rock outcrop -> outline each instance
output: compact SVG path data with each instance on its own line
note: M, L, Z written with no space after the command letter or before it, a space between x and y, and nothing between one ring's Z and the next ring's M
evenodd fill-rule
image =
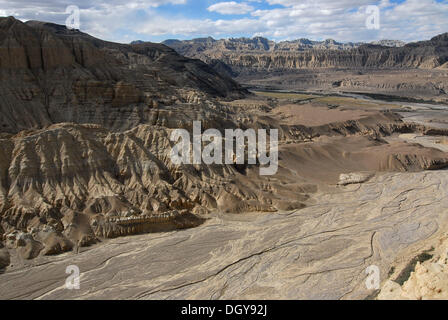
M141 124L130 130L115 131L93 124L59 123L37 130L28 130L0 139L0 146L4 152L0 156L0 230L9 249L15 249L23 259L32 259L39 255L53 255L96 243L101 238L111 238L139 233L167 231L194 227L203 223L208 213L215 211L235 213L302 209L311 194L316 192L316 186L307 182L307 175L319 168L324 179L338 175L339 170L398 171L434 169L448 165L448 159L444 153L418 147L397 144L390 148L379 137L395 133L424 130L418 126L405 123L394 113L369 113L356 120L324 123L315 126L289 125L272 113L267 105L257 111L216 103L213 107L202 105L187 111L182 108L160 108L160 119L166 119L163 124ZM170 139L172 130L177 127L191 130L191 121L198 118L203 120L204 129L212 127L222 131L227 127L254 128L270 127L279 129L281 167L275 179L258 176L258 165L178 165L171 162L170 153L174 144ZM366 181L349 176L346 184ZM345 115L346 111L334 111L333 118L338 118L337 112ZM318 173L308 181L318 178Z
M354 43L343 44L330 40L315 42L305 39L275 43L264 38L216 40L209 38L182 41L170 40L163 42L183 55L205 61L218 72L250 87L285 90L338 91L383 94L444 102L448 101L448 84L446 70L448 63L448 33L434 37L430 40L407 44L397 41L386 40L368 44Z
M230 67L234 73L241 74L264 71L314 69L312 68L349 68L353 69L366 68L420 68L431 69L444 65L448 60L448 33L437 36L430 40L407 44L394 41L381 41L375 44L348 43L344 44L329 40L322 42L316 42L305 39L275 43L264 38L216 40L211 38L182 41L170 40L163 42L185 56L201 59L213 65L218 60Z
M445 230L448 201L448 171L380 174L364 184L328 189L315 195L315 205L300 210L273 214L261 214L238 217L221 214L195 229L186 230L161 236L156 234L110 240L77 256L69 255L58 257L57 261L42 256L35 265L19 268L0 275L0 299L139 299L146 300L171 299L230 300L248 299L318 299L343 300L364 299L376 291L366 287L366 268L376 265L380 270L380 281L385 280L392 265L401 252ZM64 285L67 278L65 267L76 263L82 273L80 290L67 290ZM434 298L446 298L447 271L435 282L428 282L428 288L434 287ZM446 270L446 262L440 259L442 270ZM433 261L427 262L435 263L439 260L435 254ZM442 257L446 260L447 246Z
M165 45L149 43L126 45L99 40L77 30L71 30L56 24L34 21L24 23L11 17L0 19L0 190L0 243L7 245L1 252L0 269L9 264L9 250L14 250L21 259L32 259L40 255L54 255L96 243L100 237L112 237L154 231L163 231L192 227L204 222L193 213L206 213L217 206L214 196L224 192L217 183L209 182L210 188L190 190L193 184L202 182L194 168L173 167L169 159L170 145L169 128L190 128L193 120L202 119L205 126L221 127L228 121L222 111L217 110L213 102L217 97L224 100L242 97L248 93L231 79L220 75L202 61L187 59ZM208 179L225 177L219 170L208 169ZM239 189L222 178L221 184L227 183L236 195ZM178 210L182 214L170 215L173 210ZM237 171L229 167L223 170Z
M180 53L187 56L194 56L201 52L222 51L232 51L237 53L262 52L276 52L283 51L288 52L301 51L313 49L347 50L359 47L363 43L351 43L353 42L344 43L338 42L332 39L328 39L323 41L314 41L304 38L291 41L286 41L276 42L263 37L243 38L235 38L215 40L211 37L180 41L174 39L166 40L161 43L173 48ZM132 43L143 43L138 41Z
M7 249L2 249L0 267L9 263L9 249L22 260L58 254L94 244L103 238L111 238L139 233L169 231L199 226L214 213L274 212L304 208L321 183L337 183L341 173L381 171L414 171L439 168L448 165L446 153L400 142L390 147L381 137L396 133L424 131L420 126L403 122L400 116L380 106L353 109L350 105L335 105L321 96L293 103L251 96L229 77L223 76L201 61L183 57L164 45L145 43L125 45L102 41L76 30L70 30L58 25L34 21L23 23L13 18L1 18L0 23L0 187L0 241ZM278 129L280 168L273 178L258 175L260 164L190 165L172 163L170 155L174 142L169 138L174 129L185 129L191 133L193 121L201 121L203 131L212 128L222 133L227 129ZM254 45L261 47L266 45L261 38ZM223 70L232 71L222 64Z
M197 95L209 95L215 97L240 97L245 93L236 82L219 74L202 62L182 57L173 50L163 45L150 43L126 45L102 41L76 30L69 30L62 26L49 23L30 21L25 23L10 17L0 19L0 132L16 133L22 130L41 127L54 123L66 122L93 123L116 129L128 129L139 123L151 122L144 116L149 109L178 102L188 102L189 97Z
M378 295L378 299L383 300L444 300L448 299L448 239L446 232L442 237L433 241L433 245L430 249L420 253L410 261L407 264L404 268L399 270L393 269L395 271L389 279L385 281Z
M402 41L396 40L380 40L378 41L374 41L370 44L377 45L388 47L402 47L406 45L406 43Z

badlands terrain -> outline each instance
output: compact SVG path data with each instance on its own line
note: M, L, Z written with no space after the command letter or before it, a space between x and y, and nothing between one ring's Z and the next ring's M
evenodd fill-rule
M165 40L166 44L185 56L198 59L210 64L214 69L233 77L239 82L251 86L285 90L305 90L331 92L352 92L388 95L446 102L446 94L448 90L447 65L448 57L448 32L434 37L430 40L405 44L400 41L381 41L374 43L342 43L330 39L322 42L312 41L305 39L275 43L264 38L216 40L210 38L185 41Z
M106 42L56 24L33 21L24 23L11 17L0 19L0 299L387 299L448 298L447 259L447 209L448 159L447 34L413 45L388 41L378 45L325 43L282 44L280 49L244 47L231 53L213 47L202 56L194 56L195 46L188 54L161 44L135 42L129 45ZM259 165L177 165L170 160L171 132L179 127L191 131L193 121L201 121L203 129L279 129L279 170L274 176L259 176ZM76 264L82 273L80 290L66 290L66 267ZM380 271L380 290L366 287L366 267L377 266ZM284 61L284 65L266 64L268 55L272 61Z

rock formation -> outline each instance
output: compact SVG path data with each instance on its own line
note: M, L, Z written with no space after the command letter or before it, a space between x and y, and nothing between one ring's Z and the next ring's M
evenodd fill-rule
M238 97L244 94L238 84L231 80L218 74L202 62L185 58L177 54L171 49L163 45L149 43L133 45L124 45L102 41L79 31L71 30L55 24L32 21L25 23L10 17L0 19L0 132L16 133L22 130L41 127L54 123L64 122L93 123L116 129L128 129L139 123L151 122L146 117L147 111L158 106L189 101L198 95L207 95L225 97Z
M371 44L376 45L378 45L386 47L402 47L406 45L406 43L402 41L396 40L378 40L380 41L375 41L371 42Z
M401 269L396 268L392 269L392 274L387 281L385 281L378 295L378 299L383 300L444 300L448 299L448 239L446 232L440 237L429 242L433 245L427 250L423 250L410 260L405 256L400 258L408 264L401 263Z
M444 65L448 60L448 34L442 34L427 41L405 44L393 41L381 41L376 44L344 44L329 40L322 42L315 42L305 39L275 43L264 38L216 40L211 38L182 41L170 40L163 42L185 56L197 58L212 64L218 60L230 67L233 72L240 74L263 71L312 69L313 68L349 68L353 69L366 68L417 68L430 69Z
M0 19L0 181L0 237L7 247L2 249L0 268L10 263L7 249L15 249L22 258L31 259L40 254L51 255L94 243L98 237L113 237L126 234L190 227L203 222L191 213L196 206L199 211L203 203L210 209L217 205L207 190L187 193L181 189L194 182L189 181L188 174L179 179L181 169L169 165L169 128L188 127L196 116L207 120L211 126L216 119L226 123L219 112L214 111L210 101L218 97L225 100L244 96L246 92L236 82L219 74L202 62L183 57L164 45L150 43L126 45L102 41L76 30L69 30L59 25L35 21L24 23L11 17ZM145 221L124 227L117 222L111 222L110 217L125 218L138 216ZM174 118L170 109L160 110L164 106L174 107L182 111ZM182 215L164 215L175 208L181 210ZM153 228L159 221L162 227Z
M128 45L105 42L78 31L54 24L32 21L23 23L11 17L0 19L0 185L0 270L8 265L12 259L25 260L54 255L94 244L103 239L142 233L168 231L196 227L204 223L214 213L275 212L305 208L322 185L337 185L343 173L341 185L365 183L376 171L416 171L448 167L448 158L445 152L402 141L387 142L384 138L397 133L428 133L428 126L406 122L387 105L361 103L357 100L343 101L318 95L296 101L251 95L228 76L222 75L203 62L183 57L165 45L148 43ZM193 121L201 121L203 130L214 128L221 132L227 129L277 129L279 134L279 171L274 177L259 176L259 164L194 165L174 164L169 155L174 144L170 137L174 129L185 129L191 132ZM330 50L335 63L347 61L344 55L371 50L380 52L387 49L376 47L361 47L344 51ZM261 69L296 63L279 58L264 65L257 62ZM261 38L246 42L244 46L260 49L271 45ZM254 68L250 54L245 58L238 58L243 68ZM225 60L213 65L231 74L233 70ZM440 129L432 134L447 135L446 129ZM318 52L328 61L325 50ZM314 49L302 55L313 55ZM326 45L338 45L331 40ZM277 56L291 54L285 51Z
M301 91L335 91L380 94L441 102L448 102L448 75L445 71L448 64L448 34L442 34L427 41L405 44L399 41L385 40L366 44L358 43L339 43L332 40L316 42L305 39L275 43L264 38L216 40L208 38L183 41L170 40L163 42L185 56L200 59L214 68L217 72L233 78L249 87Z
M383 282L399 253L443 230L446 223L446 211L440 208L448 208L447 185L448 171L379 174L364 184L335 187L316 194L313 205L303 209L275 214L217 215L199 227L163 235L153 234L109 240L78 255L67 254L56 259L43 256L27 267L14 267L11 271L0 275L0 299L154 299L200 299L205 300L224 299L289 299L293 300L312 299L363 299L375 292L366 287L366 267L377 265ZM82 274L80 290L67 290L64 285L67 278L64 267L74 264L78 265ZM446 271L436 283L426 282L434 288L435 298L446 298ZM426 262L436 263L438 254ZM438 270L446 270L446 261L444 265ZM443 255L446 259L446 245Z
M200 52L207 54L214 51L232 51L236 53L265 52L278 52L283 51L288 52L301 51L313 49L345 50L359 47L363 43L340 43L332 39L328 39L324 41L314 41L307 39L301 39L290 41L275 42L263 37L245 38L235 38L215 40L211 37L180 41L174 39L166 40L162 43L174 49L181 54L188 56L195 56L199 57ZM140 43L142 42L136 41L132 43Z
M395 113L370 111L370 106L363 112L326 109L332 116L328 119L321 118L315 124L305 119L306 126L291 118L307 116L306 105L302 105L304 114L291 113L296 109L269 104L265 99L253 99L253 110L249 101L241 101L243 108L239 107L238 101L189 104L161 107L148 113L157 112L157 119L151 124L140 124L129 130L113 130L94 124L59 123L35 130L26 130L14 135L5 135L0 141L2 151L0 161L0 193L1 233L7 248L14 250L24 259L32 259L39 255L51 255L94 244L100 239L150 232L168 231L198 226L203 223L208 213L216 211L235 213L302 209L321 181L337 184L340 172L375 171L416 171L424 169L437 169L448 165L448 158L443 152L397 143L388 145L380 137L402 132L426 131L425 126L404 123ZM279 130L281 164L275 179L258 176L258 165L175 165L170 159L170 152L174 143L169 139L174 128L190 128L194 119L202 119L204 128L216 128L222 131L227 128L255 128L271 127ZM358 179L349 174L342 184L360 183L372 175L367 174L365 179ZM313 109L317 112L324 108L318 98Z

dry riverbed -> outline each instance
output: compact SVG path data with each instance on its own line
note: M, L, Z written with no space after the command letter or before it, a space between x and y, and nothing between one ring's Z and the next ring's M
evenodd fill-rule
M168 233L142 235L111 240L77 254L72 253L50 258L39 258L26 267L15 266L0 276L0 299L184 299L363 299L375 293L365 287L365 269L373 264L380 268L382 283L387 280L389 272L401 253L412 248L418 252L420 244L444 231L446 223L448 171L430 171L432 172L381 174L362 184L342 186L314 195L314 204L302 210L286 213L251 215L251 221L236 219L231 216L216 216L198 228ZM77 265L81 271L80 290L67 290L64 285L68 275L64 272L69 265Z

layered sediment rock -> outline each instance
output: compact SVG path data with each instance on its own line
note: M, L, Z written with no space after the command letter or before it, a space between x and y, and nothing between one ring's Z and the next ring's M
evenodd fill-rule
M186 101L186 92L193 94L226 97L238 97L245 93L237 83L219 74L202 62L185 58L179 55L173 50L163 45L148 43L130 46L102 41L83 33L54 24L32 21L25 23L10 17L0 19L0 131L13 133L32 128L40 128L49 124L62 122L95 123L110 128L127 129L139 123L149 122L145 115L148 109L163 105Z
M398 132L411 132L422 128L402 122L400 117L390 112L350 113L341 117L313 124L289 123L274 113L276 102L252 97L254 105L241 105L226 100L247 95L238 84L214 71L204 63L182 57L166 46L146 43L128 46L101 41L78 31L70 31L61 26L38 22L23 23L12 18L0 18L0 149L0 236L7 250L13 250L23 259L32 259L40 255L53 255L96 243L101 237L109 238L146 232L158 232L194 227L202 224L210 212L234 213L299 209L304 207L311 194L318 190L317 184L342 172L415 170L428 169L446 165L446 155L441 152L428 152L418 147L401 145L388 150L380 137ZM259 165L176 165L171 160L170 153L174 143L169 139L173 129L186 129L191 133L193 121L201 121L203 130L213 128L222 132L226 129L279 129L281 163L276 177L261 177L258 173ZM316 172L316 181L308 181L305 173ZM10 262L4 249L1 256L2 265ZM372 153L382 155L371 160Z
M51 255L94 243L101 237L108 238L146 232L158 232L193 227L203 223L203 219L193 213L203 214L215 209L227 210L234 205L223 200L231 198L240 205L234 210L253 211L264 208L272 210L271 199L262 195L261 191L246 189L241 182L232 181L236 175L244 178L233 165L221 166L207 166L173 165L169 155L173 144L170 140L170 128L154 126L141 125L127 132L112 132L96 125L59 124L38 131L24 132L10 138L0 140L3 151L1 165L1 216L2 236L11 249L17 249L22 258L31 259L40 254Z
M218 72L249 86L272 88L274 89L340 91L383 94L422 99L435 99L440 102L448 102L448 84L446 70L448 59L448 34L444 33L427 41L405 44L393 41L381 41L376 44L342 44L334 41L314 42L305 39L275 43L264 38L216 40L207 38L183 41L171 40L164 42L181 54L206 62Z
M402 46L392 42L393 46L384 46L390 42L381 42L377 45L373 44L343 44L328 40L322 43L309 41L305 42L300 40L289 42L282 42L278 44L263 38L245 39L233 39L225 40L201 39L186 41L166 41L165 43L175 49L181 54L191 57L198 58L208 63L217 64L213 61L218 60L230 67L233 72L240 74L263 71L312 69L317 68L349 68L353 69L366 68L424 68L429 69L439 67L445 64L448 59L448 34L442 34L430 40L407 44Z
M169 160L170 145L168 128L188 128L196 117L207 119L203 124L211 126L215 121L225 122L211 101L218 97L224 99L242 97L247 93L236 82L219 74L202 62L183 57L164 45L148 43L137 45L125 45L102 41L76 30L69 30L59 25L35 21L25 23L10 17L0 19L0 181L0 243L5 243L7 248L2 250L0 268L10 263L6 249L13 249L24 259L32 259L39 255L52 255L95 243L99 237L110 237L145 232L192 227L204 222L192 213L195 209L200 213L216 207L216 202L209 193L217 192L209 189L186 192L188 185L201 180L196 178L190 180L182 168L175 168ZM188 210L181 216L165 214L173 210ZM123 225L123 219L133 218L133 225ZM174 118L171 107L182 111ZM210 180L216 174L209 170ZM110 222L111 217L120 222ZM137 218L146 220L136 223Z
M431 241L432 247L419 253L409 261L408 257L400 257L407 263L399 269L394 267L388 280L384 282L378 295L378 299L383 300L440 300L448 298L448 248L447 233Z
M174 144L170 139L171 128L143 124L124 132L113 132L97 125L59 124L35 131L23 132L0 141L4 153L0 162L1 180L1 221L2 233L10 248L16 248L23 258L30 259L40 254L51 255L94 243L101 237L111 238L124 235L180 229L196 226L204 222L203 215L214 210L234 213L256 211L273 212L279 210L302 208L309 194L315 191L292 175L294 164L302 168L297 172L308 171L309 160L316 165L326 166L324 159L340 162L343 157L349 167L351 160L370 170L411 170L434 169L448 164L442 152L423 152L411 147L403 148L396 147L384 153L382 143L371 139L384 135L418 129L402 122L393 114L384 113L380 123L369 118L314 127L279 125L272 118L268 125L279 129L280 145L280 157L287 161L280 168L277 178L282 182L254 175L257 165L241 167L234 165L174 165L169 155ZM312 139L324 139L332 139L331 147L321 144L302 149L297 147L291 148L291 143L301 144ZM340 137L352 137L352 151L345 144L338 145ZM383 152L377 163L369 160L369 154ZM255 118L250 123L255 127L264 125ZM226 121L213 123L224 131ZM181 126L188 127L188 123L178 120Z

